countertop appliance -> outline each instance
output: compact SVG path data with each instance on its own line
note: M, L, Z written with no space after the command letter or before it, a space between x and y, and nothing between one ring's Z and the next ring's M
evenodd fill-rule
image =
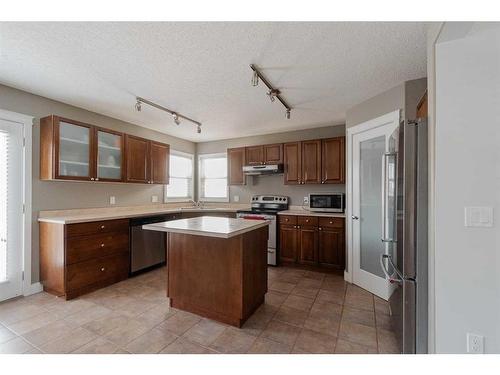
M268 264L276 266L279 258L277 252L277 212L288 209L288 197L284 196L266 195L257 195L252 197L251 202L251 210L245 210L237 211L237 217L240 218L258 220L267 220L271 221L269 226L268 243Z
M255 165L243 166L243 173L246 175L263 175L276 174L283 173L284 169L282 164L271 164L267 165Z
M316 212L326 212L343 213L345 208L345 193L334 192L332 193L309 193L309 210Z
M145 230L141 229L143 225L166 221L175 219L172 214L135 218L130 220L130 236L131 250L130 273L133 274L146 270L159 265L165 264L166 260L165 233L163 232Z
M428 305L428 296L427 205L428 174L427 163L427 122L424 118L416 121L405 120L391 136L389 141L390 149L384 156L383 206L384 218L384 232L382 241L388 244L386 253L381 256L380 263L387 279L398 286L389 300L392 313L392 320L402 353L427 353Z

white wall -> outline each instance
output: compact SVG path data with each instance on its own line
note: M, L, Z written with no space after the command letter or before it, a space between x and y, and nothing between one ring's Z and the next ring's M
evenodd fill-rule
M435 333L436 353L466 353L466 333L471 332L485 335L485 353L500 353L500 220L498 214L500 210L500 25L482 24L473 25L469 24L458 25L454 23L452 31L443 28L444 41L440 38L435 48L435 89L436 117L435 140ZM493 206L496 222L494 228L464 228L464 206Z

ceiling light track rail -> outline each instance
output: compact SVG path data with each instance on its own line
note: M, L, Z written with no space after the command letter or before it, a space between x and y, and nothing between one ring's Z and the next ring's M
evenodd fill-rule
M197 133L201 133L201 129L202 123L199 122L179 113L141 97L136 97L136 103L135 107L137 111L141 111L141 103L143 103L168 113L173 117L174 122L178 125L180 124L180 119L184 119L197 125Z
M250 63L250 67L254 73L252 79L252 85L257 86L259 82L259 78L269 90L267 94L273 103L276 97L286 109L286 118L290 120L290 113L292 109L287 103L281 94L280 90L273 87L271 83L265 78L256 65Z

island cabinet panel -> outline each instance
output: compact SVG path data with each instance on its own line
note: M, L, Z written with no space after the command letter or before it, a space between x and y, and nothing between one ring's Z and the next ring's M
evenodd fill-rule
M169 145L157 142L151 141L150 147L151 157L151 183L156 184L169 184L169 161L170 149Z
M128 182L149 183L150 179L150 142L145 139L129 135L125 137L126 143L125 150L126 148L126 181Z
M267 145L263 145L263 152L264 164L279 164L283 163L283 144L271 144Z
M246 147L246 165L260 165L264 164L264 150L263 146L249 146L251 147Z
M267 226L228 239L179 233L168 233L167 259L169 265L168 270L168 296L173 307L194 313L235 326L240 327L246 320L263 302L267 287L267 240L268 230Z
M231 148L227 150L228 167L229 185L246 185L246 178L243 172L243 167L245 164L245 147L238 148Z
M322 167L321 172L322 174L321 183L326 184L324 183L338 184L345 183L345 137L336 137L338 138L323 139L321 148L322 150Z
M298 231L299 241L299 257L298 262L304 264L316 264L318 257L317 250L318 252L318 231L317 227L309 226L300 226Z
M302 159L301 154L302 150L301 146L301 142L294 142L290 143L285 143L283 147L284 147L284 183L293 185L302 183Z
M321 140L313 140L309 141L302 141L302 183L305 184L317 183L321 183Z
M280 260L286 262L296 262L297 260L298 237L297 226L295 225L285 225L281 224L280 227Z
M124 219L75 224L61 224L40 222L40 260L41 282L47 292L70 299L127 278L129 271L129 221Z

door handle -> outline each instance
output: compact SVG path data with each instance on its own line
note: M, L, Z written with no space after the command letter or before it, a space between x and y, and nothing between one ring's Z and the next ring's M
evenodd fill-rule
M354 215L353 215L350 217L354 220L359 220L359 217Z
M395 283L402 284L403 280L404 279L402 274L397 269L392 261L392 259L391 255L387 254L381 254L380 259L380 263L381 267L386 279L392 284ZM386 258L388 262L394 270L394 273L400 278L394 278L394 274L390 276L389 272L385 266L384 261Z

